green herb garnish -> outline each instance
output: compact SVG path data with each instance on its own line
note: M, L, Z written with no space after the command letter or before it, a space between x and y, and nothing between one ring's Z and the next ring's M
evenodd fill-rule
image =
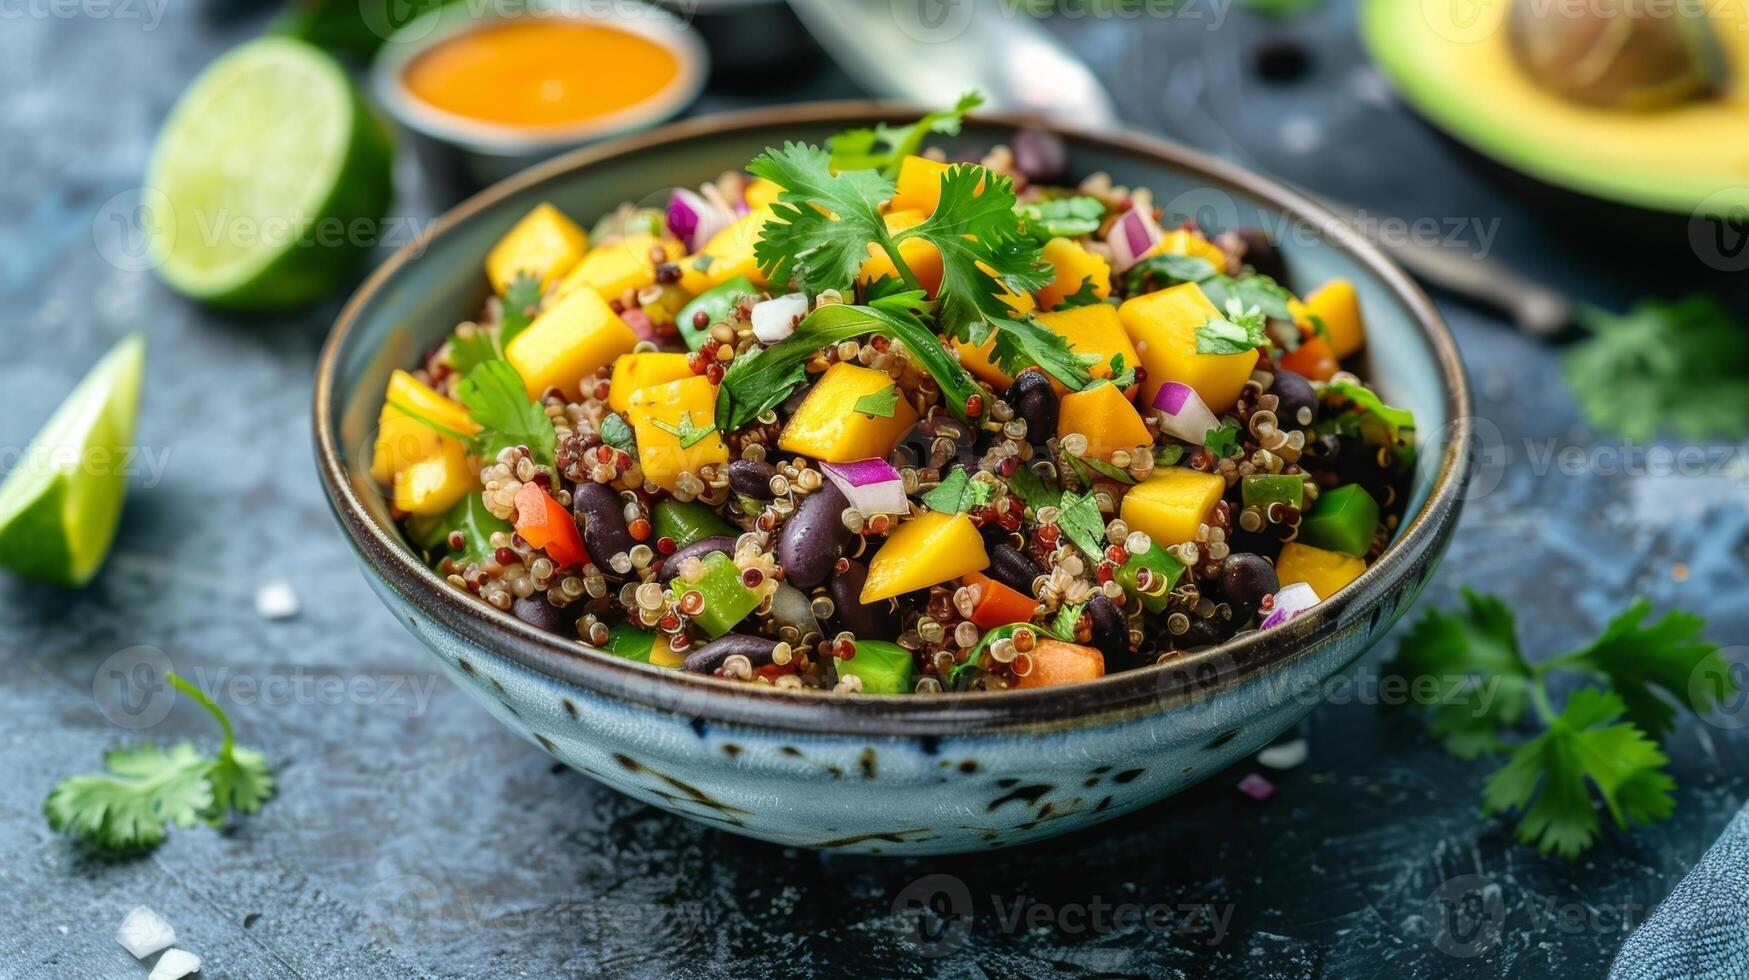
M1701 714L1736 691L1737 683L1715 645L1697 639L1705 620L1676 611L1645 627L1651 605L1642 598L1609 622L1601 636L1580 650L1533 665L1518 650L1513 613L1500 599L1465 590L1463 610L1425 612L1385 668L1386 676L1404 679L1412 690L1424 689L1432 680L1431 732L1450 753L1465 759L1510 751L1508 762L1491 776L1484 790L1484 813L1520 813L1515 832L1520 843L1570 859L1590 846L1601 826L1592 793L1600 797L1618 829L1670 816L1674 784L1656 740L1671 729L1677 704ZM1574 690L1560 711L1554 709L1548 677L1563 670L1601 681L1604 686ZM1533 714L1544 730L1528 740L1513 740L1526 716ZM1713 688L1692 681L1699 676L1713 679Z
M1235 302L1243 309L1260 311L1264 317L1289 322L1296 320L1289 302L1295 298L1290 291L1265 275L1256 274L1240 278L1217 275L1199 283L1200 288L1218 309L1231 309Z
M895 414L898 402L898 390L896 385L890 385L861 397L853 404L853 410L871 417L892 418Z
M1345 400L1361 415L1375 419L1387 427L1394 438L1403 432L1413 430L1415 426L1413 413L1407 410L1386 405L1379 396L1370 389L1356 382L1330 381L1323 389L1323 396L1333 396Z
M1632 440L1647 440L1665 429L1691 439L1722 438L1739 439L1749 435L1749 334L1718 298L1697 294L1675 302L1643 301L1622 316L1583 306L1576 317L1591 337L1574 345L1565 358L1562 373L1588 424Z
M950 471L936 487L922 495L922 502L933 511L948 514L962 513L988 504L995 494L995 487L988 482L971 479L963 468L957 468Z
M1026 232L1042 244L1053 237L1078 238L1095 234L1106 212L1106 206L1096 198L1085 196L1073 196L1018 205L1016 210L1024 223Z
M1138 295L1174 284L1188 282L1202 283L1218 276L1220 272L1208 259L1198 256L1163 253L1142 260L1125 272L1126 291L1132 295Z
M511 340L531 324L543 300L543 291L538 277L528 272L518 272L508 287L502 301L502 313L495 333L477 324L469 335L451 337L448 363L459 374L466 375L480 364L503 357L504 350Z
M611 412L603 416L599 429L599 434L605 444L615 449L630 453L635 452L635 433L623 416L616 412Z
M1106 524L1093 493L1078 494L1065 490L1061 496L1059 504L1058 528L1081 550L1090 558L1096 562L1103 560Z
M489 458L494 457L505 448L518 445L527 446L535 462L550 469L555 467L557 437L552 422L542 406L531 401L521 378L513 366L502 360L491 360L477 366L457 385L457 397L468 409L472 420L483 428L472 440L475 453Z
M1086 306L1097 305L1104 302L1103 298L1099 296L1092 277L1085 277L1076 292L1066 295L1049 312L1056 312Z
M1265 318L1256 305L1245 309L1237 298L1228 300L1226 316L1211 316L1195 330L1196 352L1200 354L1221 355L1244 354L1268 343Z
M1047 488L1041 478L1030 467L1023 465L1016 469L1015 473L1005 479L1011 493L1019 498L1024 505L1033 509L1035 513L1044 507L1059 505L1060 497Z
M166 837L166 824L188 828L200 821L219 827L231 811L255 813L274 792L274 780L262 753L236 746L230 719L204 692L171 672L164 679L205 707L221 725L224 737L218 754L205 757L189 742L178 743L167 751L148 745L112 750L104 755L106 773L71 776L56 784L43 806L51 827L113 853L140 853L156 847Z
M684 411L677 425L657 419L650 420L655 427L676 437L682 449L690 448L718 431L716 425L698 426L694 422L690 411Z
M414 515L407 522L408 538L426 557L429 564L438 565L447 557L460 567L475 561L481 561L494 550L490 543L491 534L500 531L509 532L515 530L510 523L493 515L486 507L481 493L472 492L465 495L444 514L432 516ZM449 540L452 531L460 531L463 543L461 549L451 549Z
M905 157L919 152L926 137L932 134L952 136L960 133L963 116L984 103L982 95L974 91L962 95L952 109L928 114L914 124L894 127L880 124L873 128L857 128L838 133L829 140L830 164L834 170L876 170L891 178L896 178L900 165Z
M1204 439L1204 445L1217 459L1231 457L1239 447L1240 426L1236 420L1230 417L1222 418L1220 426L1209 430Z

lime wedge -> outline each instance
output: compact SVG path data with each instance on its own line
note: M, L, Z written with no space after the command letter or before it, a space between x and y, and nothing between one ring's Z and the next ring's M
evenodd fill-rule
M121 342L93 368L56 411L0 485L0 565L26 577L54 584L78 586L90 581L109 551L123 504L145 352L145 339L136 333Z
M239 46L206 69L182 96L158 136L142 200L153 261L163 279L174 289L198 301L233 310L268 310L298 306L320 299L345 283L363 254L383 237L382 219L392 195L389 138L337 62L311 45L285 38L265 38Z

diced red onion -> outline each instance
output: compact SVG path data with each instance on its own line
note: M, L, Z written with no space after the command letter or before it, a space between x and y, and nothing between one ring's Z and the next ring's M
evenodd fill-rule
M1159 414L1162 431L1195 445L1203 445L1209 431L1219 427L1219 422L1192 386L1179 382L1169 381L1162 384L1155 395L1153 406Z
M1257 802L1265 801L1275 794L1275 786L1269 780L1257 773L1251 773L1243 777L1237 786L1240 791Z
M667 228L685 244L689 253L696 253L714 236L734 223L734 216L727 208L713 204L700 195L684 188L674 188L666 212Z
M806 316L809 310L809 301L805 294L798 292L762 301L753 306L750 314L754 336L762 343L769 345L785 339L792 333L800 319Z
M1120 274L1133 266L1164 237L1165 233L1147 210L1133 207L1117 219L1107 232L1106 241L1112 251L1111 270L1114 274Z
M1296 582L1283 587L1275 594L1270 612L1261 623L1260 629L1268 629L1294 619L1316 605L1321 600L1309 584L1302 582Z
M822 463L821 467L826 476L837 486L852 506L866 516L905 513L909 506L899 472L884 459L870 458L849 463Z

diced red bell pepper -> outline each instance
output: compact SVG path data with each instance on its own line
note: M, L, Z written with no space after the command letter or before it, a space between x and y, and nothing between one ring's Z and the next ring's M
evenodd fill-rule
M1036 601L1010 587L979 572L974 572L961 579L965 585L979 587L979 599L970 618L973 623L986 630L1001 626L1027 622L1031 620L1037 605Z
M561 569L586 564L589 560L573 515L536 483L524 483L515 497L516 518L514 524L517 532L532 546L543 549L551 560Z
M1305 338L1297 349L1284 355L1281 360L1282 367L1300 374L1310 379L1322 381L1329 380L1339 368L1339 363L1328 343L1320 336L1313 335Z

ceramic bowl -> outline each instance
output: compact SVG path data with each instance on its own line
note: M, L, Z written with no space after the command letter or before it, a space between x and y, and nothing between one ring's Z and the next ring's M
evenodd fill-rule
M1455 524L1468 474L1469 397L1456 347L1429 301L1408 278L1326 212L1276 184L1179 146L1133 134L1083 132L1057 125L1075 176L1104 170L1120 183L1152 187L1172 219L1194 212L1209 227L1264 224L1274 232L1300 290L1340 274L1357 283L1367 317L1373 376L1387 398L1416 412L1422 448L1407 513L1391 549L1356 581L1293 622L1159 665L1059 689L889 698L774 691L640 665L535 629L446 585L403 540L367 470L373 428L390 370L408 366L486 298L482 261L495 240L542 200L585 221L660 187L696 185L786 139L820 141L842 128L916 117L914 109L858 103L795 107L692 120L555 159L493 187L443 216L427 240L394 256L367 281L342 312L320 358L314 401L317 468L371 587L453 678L502 722L570 766L652 805L749 836L806 847L904 854L952 852L1012 845L1094 824L1169 796L1264 746L1312 709L1330 679L1353 664L1413 602L1434 570ZM986 147L1037 121L993 114L967 123L958 147Z

